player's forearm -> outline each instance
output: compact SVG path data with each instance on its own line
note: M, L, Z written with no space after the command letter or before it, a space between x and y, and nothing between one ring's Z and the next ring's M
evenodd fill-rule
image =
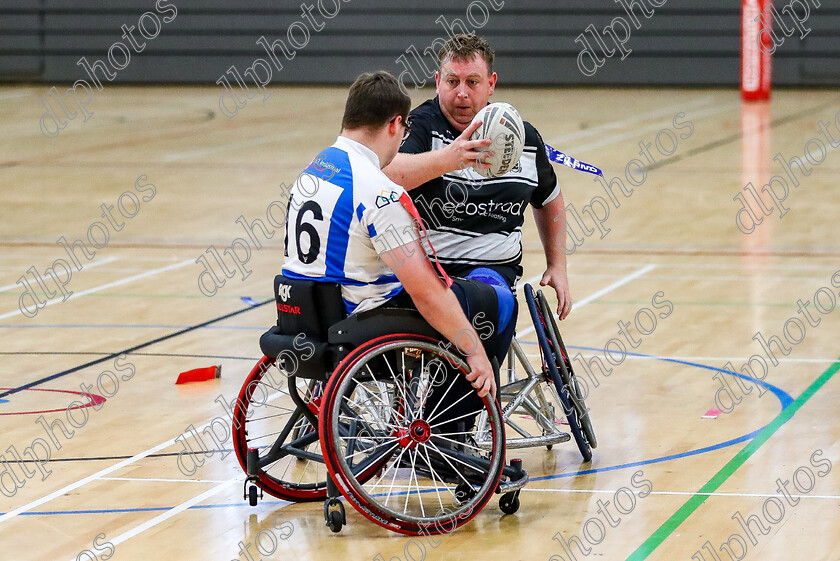
M442 150L415 154L409 154L401 153L397 154L392 162L382 170L390 179L407 190L413 189L452 170L450 163Z
M534 217L543 247L548 268L560 268L565 275L567 265L566 255L564 251L566 231L565 205L562 192L555 199L541 209L534 209Z

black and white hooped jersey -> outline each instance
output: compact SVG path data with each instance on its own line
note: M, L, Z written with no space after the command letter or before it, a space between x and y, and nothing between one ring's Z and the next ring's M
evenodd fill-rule
M478 266L497 266L514 267L521 276L521 230L524 220L524 213L528 204L540 208L552 201L560 192L555 173L546 155L544 142L531 123L525 122L525 145L521 159L508 174L495 178L485 178L470 168L453 171L411 190L410 194L429 231L430 240L436 251L438 260L451 275L462 276ZM439 101L436 96L411 111L408 121L412 132L399 149L404 153L422 153L441 149L452 143L460 134L449 122L440 109Z

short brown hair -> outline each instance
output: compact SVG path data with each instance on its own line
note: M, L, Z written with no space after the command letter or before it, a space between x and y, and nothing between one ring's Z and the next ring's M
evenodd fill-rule
M378 71L373 73L364 73L358 76L350 88L341 125L343 129L372 128L379 128L396 116L401 116L406 120L412 104L410 98L402 91L396 78L391 74L385 71Z
M492 75L495 53L487 41L483 38L474 34L458 34L449 39L438 52L438 57L441 69L445 62L451 60L464 62L472 60L476 53L480 55L486 63L488 68L488 75Z

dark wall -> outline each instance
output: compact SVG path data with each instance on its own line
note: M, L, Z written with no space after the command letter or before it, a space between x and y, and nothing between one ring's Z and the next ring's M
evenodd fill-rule
M398 74L407 68L395 60L413 44L420 53L439 37L447 38L445 28L435 21L442 15L450 23L457 19L488 38L498 54L497 69L507 84L591 84L734 85L739 82L740 4L737 0L666 0L647 20L637 6L638 30L620 4L609 0L397 0L320 0L327 13L340 10L331 20L318 13L318 0L312 0L314 24L305 22L300 5L305 0L156 0L100 0L0 0L0 80L13 81L71 82L79 79L92 80L77 60L108 62L108 50L118 41L130 48L120 26L137 26L142 13L151 11L162 25L157 38L144 40L136 30L133 36L147 44L140 54L131 49L128 65L121 70L107 63L115 82L186 83L214 83L233 65L242 74L258 57L266 61L265 67L258 63L251 72L264 80L271 68L272 83L346 83L363 71L382 68ZM840 0L821 0L818 10L810 0L812 13L803 26L813 29L804 40L796 31L781 44L774 55L774 82L778 85L840 84ZM623 61L617 53L588 77L577 68L581 45L574 40L590 25L600 31L617 17L624 19L631 33L625 48L633 51ZM270 43L280 38L289 49L288 30L299 45L307 40L302 28L308 30L308 43L290 61L278 50L278 65L270 65L267 52L255 42L263 35ZM421 79L421 64L408 55L411 71ZM111 50L117 65L125 63L119 46ZM146 29L153 35L155 17L145 16ZM615 49L615 43L601 32L603 42ZM164 24L173 14L171 5L178 9L176 18ZM104 83L106 71L99 68L98 77ZM615 33L624 34L619 20ZM470 4L473 24L466 16Z

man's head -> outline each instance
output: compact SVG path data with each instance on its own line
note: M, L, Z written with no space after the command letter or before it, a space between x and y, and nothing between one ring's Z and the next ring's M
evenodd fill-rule
M342 121L342 135L357 139L368 139L361 142L379 154L381 167L388 164L396 154L405 131L406 121L411 105L411 100L401 89L395 77L386 71L360 74L350 88Z
M456 130L464 131L480 109L486 106L495 88L497 76L493 69L495 54L486 40L473 34L459 34L447 41L438 53L440 67L436 75L436 86L441 108L444 114Z

